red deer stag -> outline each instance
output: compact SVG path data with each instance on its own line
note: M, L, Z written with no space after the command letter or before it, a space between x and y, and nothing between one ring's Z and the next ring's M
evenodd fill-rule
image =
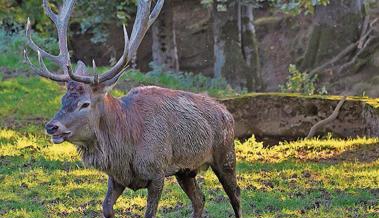
M178 182L191 201L193 208L193 217L198 218L202 216L204 205L204 197L196 181L195 177L199 170L210 166L217 176L229 198L234 210L236 217L241 217L240 200L240 190L237 184L235 171L236 157L233 142L234 133L233 129L234 123L233 117L222 105L207 97L202 95L156 87L140 87L132 89L126 96L119 98L112 97L109 92L126 69L148 29L156 19L165 0L158 0L152 9L152 0L139 0L135 22L130 39L124 25L124 51L118 62L107 72L98 76L89 74L84 63L79 61L74 72L72 71L67 43L67 32L69 24L69 18L74 6L75 0L64 0L58 14L52 11L47 0L43 0L43 9L57 27L60 53L56 56L44 51L31 40L31 25L29 20L25 29L30 48L38 53L39 66L32 65L25 50L25 58L37 74L55 81L66 83L67 91L62 100L61 108L54 118L45 125L46 131L52 138L52 142L57 144L67 141L75 144L84 163L109 175L107 192L103 205L103 213L105 217L114 217L113 206L126 187L134 190L148 188L146 218L155 217L166 177L175 175ZM45 57L63 68L63 74L51 73L43 62ZM95 63L92 70L96 71Z

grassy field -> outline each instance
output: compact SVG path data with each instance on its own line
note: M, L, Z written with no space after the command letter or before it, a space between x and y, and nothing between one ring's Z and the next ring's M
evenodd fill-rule
M296 141L288 143L284 142L267 149L253 137L245 142L236 141L238 161L238 180L242 190L242 204L244 217L379 217L379 138L360 138L345 140L328 138ZM43 133L43 124L59 107L60 95L64 92L64 88L46 80L31 78L18 78L0 82L0 217L8 218L27 217L101 217L101 203L106 191L107 178L104 174L91 169L84 168L73 145L66 143L54 146ZM206 196L206 216L212 218L233 217L232 209L225 194L213 173L209 171L202 173L198 179L202 189ZM173 218L190 217L191 211L190 202L177 184L174 178L167 178L158 217ZM144 211L146 194L145 190L134 192L129 190L124 193L115 206L118 217L141 217ZM122 91L116 91L115 95L122 95Z

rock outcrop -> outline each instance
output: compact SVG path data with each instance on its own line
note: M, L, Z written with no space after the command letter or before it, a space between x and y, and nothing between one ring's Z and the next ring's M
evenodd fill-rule
M235 129L236 137L241 138L249 137L253 134L259 137L285 138L292 139L306 136L313 125L332 114L341 97L335 96L305 96L294 94L267 93L263 94L249 94L237 97L222 99L221 101L233 115L236 122ZM344 104L337 119L319 130L318 135L324 135L330 132L339 137L373 136L374 137L379 136L379 100L375 99L349 97Z

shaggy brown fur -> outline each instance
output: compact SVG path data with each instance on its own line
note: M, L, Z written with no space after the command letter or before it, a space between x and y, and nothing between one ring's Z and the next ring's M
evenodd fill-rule
M69 141L76 145L85 164L109 174L107 194L103 203L103 213L106 218L114 217L113 206L126 187L133 189L147 188L148 192L145 218L155 218L164 183L165 177L175 175L181 187L192 201L194 218L201 218L204 206L204 197L195 181L196 173L201 169L210 166L219 179L231 201L236 217L241 217L239 188L236 181L235 168L236 160L233 142L234 134L233 130L234 122L230 113L221 105L206 96L156 87L142 87L131 90L128 95L120 99L113 98L108 93L122 75L133 58L144 36L159 14L164 4L164 0L157 0L152 9L152 0L137 0L137 12L130 40L124 25L124 51L118 62L108 71L100 75L88 75L84 62L78 61L75 73L72 69L67 42L67 32L70 17L75 0L64 0L56 15L49 6L49 1L43 0L43 9L57 27L60 52L58 56L51 55L37 46L31 38L31 25L29 18L26 27L26 34L29 46L38 53L39 68L32 64L25 49L24 54L27 61L37 74L55 81L67 82L67 92L62 99L62 107L51 121L46 124L45 128L55 144ZM65 74L55 74L46 69L43 58L47 58L59 65ZM96 72L96 65L93 61L93 71Z
M100 95L93 92L93 88L85 87L86 93L90 96L91 108L88 114L88 126L92 129L95 140L78 143L78 150L85 164L109 174L108 193L103 205L105 217L113 217L113 205L126 187L136 190L142 188L148 188L148 204L145 217L155 217L156 212L165 177L175 175L179 183L192 202L194 210L194 217L201 217L204 205L204 197L197 184L195 178L197 172L210 166L218 177L230 199L237 218L241 216L239 195L239 189L236 181L235 170L236 159L233 142L234 134L234 121L232 115L220 104L208 97L202 95L150 86L132 89L127 96L117 99L108 94Z

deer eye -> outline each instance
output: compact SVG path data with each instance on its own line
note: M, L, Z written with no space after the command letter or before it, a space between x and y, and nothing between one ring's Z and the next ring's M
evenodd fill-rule
M81 105L79 110L81 110L89 107L90 103L86 102Z

